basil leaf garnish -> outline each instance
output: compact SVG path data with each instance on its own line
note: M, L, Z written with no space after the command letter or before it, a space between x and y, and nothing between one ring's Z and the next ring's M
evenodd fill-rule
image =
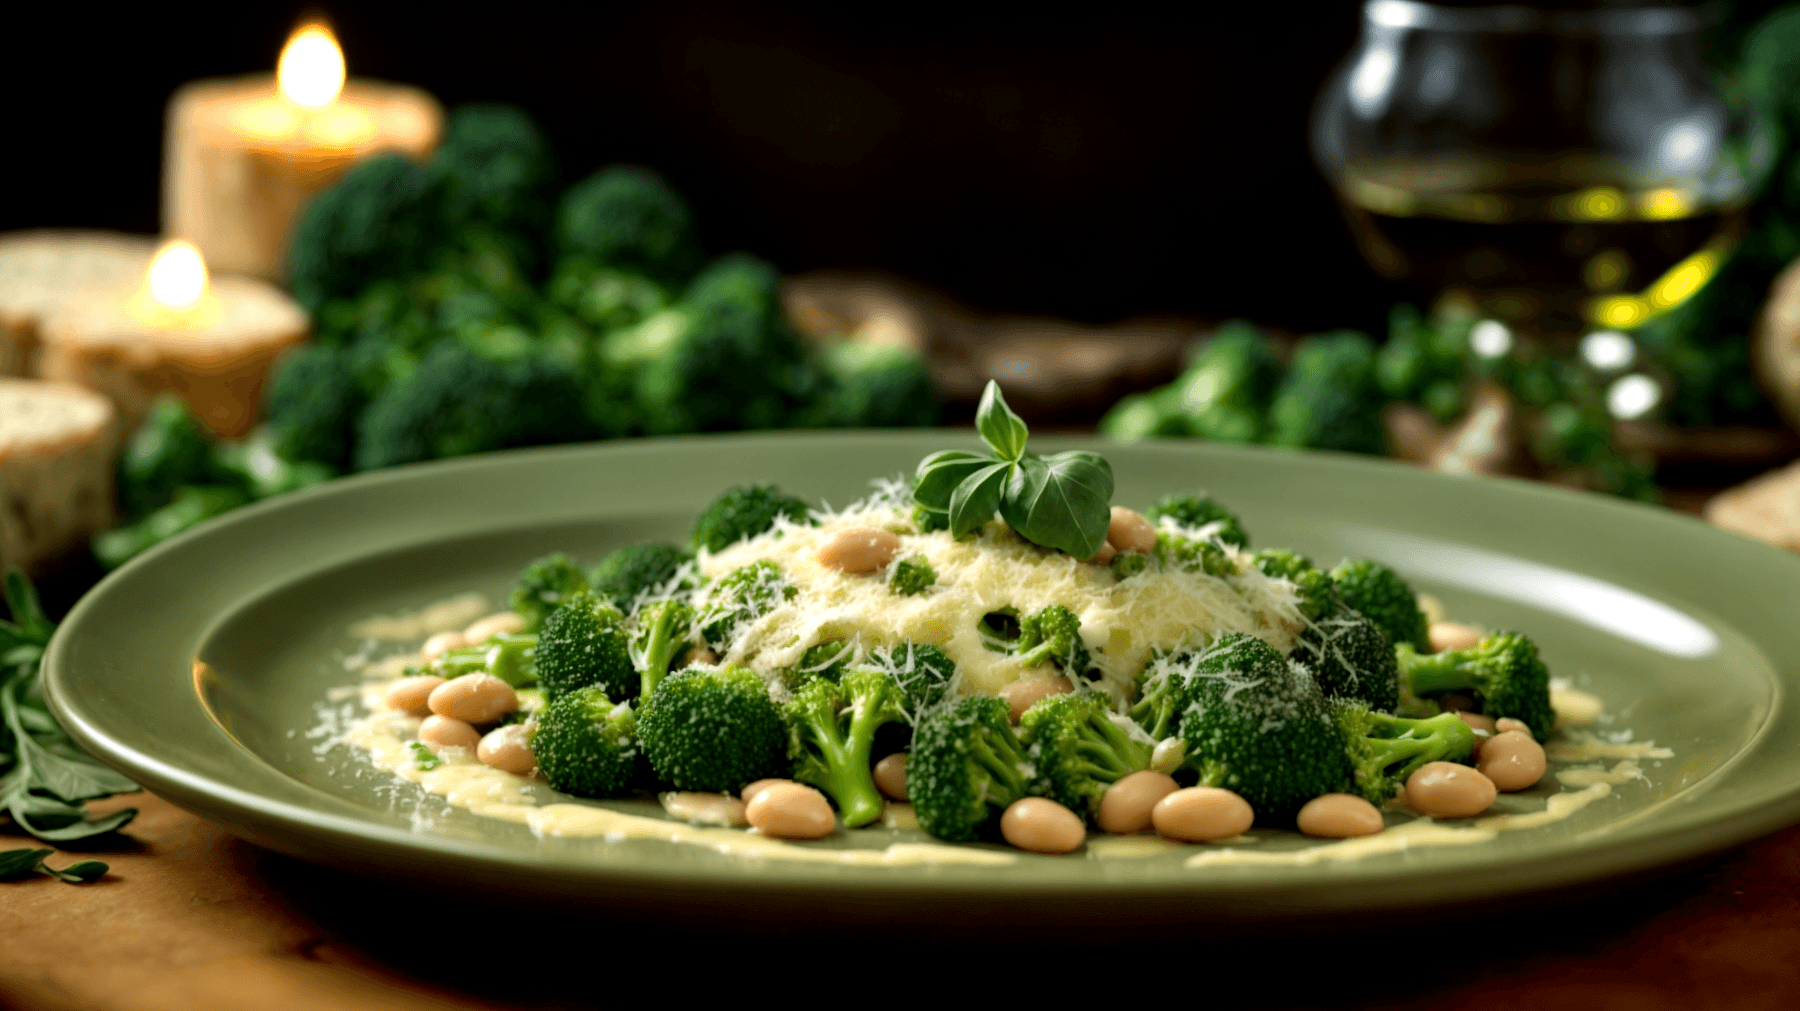
M994 516L999 507L1013 467L1010 462L993 463L972 475L956 488L952 498L949 512L952 537L960 538L977 530Z
M999 459L1005 461L1017 461L1023 454L1028 435L1027 425L1007 405L996 382L990 380L979 403L976 418L977 431Z
M1042 546L1059 549L1081 559L1093 556L1106 539L1114 481L1109 463L1090 452L1071 451L1044 458L1029 455L1020 461L1016 486L1001 503L1000 510L1004 519L1023 537Z

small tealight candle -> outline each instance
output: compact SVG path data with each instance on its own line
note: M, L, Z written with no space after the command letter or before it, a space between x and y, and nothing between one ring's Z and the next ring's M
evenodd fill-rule
M43 324L42 377L83 385L106 395L117 408L125 432L133 431L147 414L156 395L165 390L181 393L198 419L223 438L241 436L253 426L269 370L280 353L304 338L310 326L306 313L280 289L254 278L211 275L202 253L191 241L171 240L156 251L140 279L129 285L97 288L70 299Z
M387 150L422 159L434 149L442 132L443 112L435 100L418 89L347 77L342 51L323 23L305 23L296 30L283 49L276 74L192 82L176 92L169 104L165 157L163 222L165 233L188 237L218 272L250 274L272 280L281 277L289 234L306 201L363 157Z

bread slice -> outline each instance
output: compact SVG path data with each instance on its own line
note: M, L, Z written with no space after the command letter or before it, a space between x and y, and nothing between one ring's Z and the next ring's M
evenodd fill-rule
M1800 462L1766 473L1717 495L1706 504L1704 514L1707 520L1717 526L1795 551L1800 553Z
M115 413L107 398L73 385L0 377L0 569L16 565L32 576L49 562L82 545L113 522Z
M43 320L62 307L70 297L96 287L129 285L143 274L156 247L154 238L109 232L38 230L0 234L0 375L31 377L36 375L35 360Z
M133 431L146 416L157 393L167 390L182 395L197 418L221 438L235 438L246 434L255 424L265 381L277 356L307 335L311 319L290 297L272 285L246 277L215 276L202 307L191 315L147 322L140 317L143 296L137 291L99 290L71 299L46 321L41 333L40 374L45 379L77 384L103 393L115 404L123 431Z

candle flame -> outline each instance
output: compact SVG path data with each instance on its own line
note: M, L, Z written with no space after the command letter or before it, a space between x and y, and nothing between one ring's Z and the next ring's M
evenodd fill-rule
M209 281L207 268L200 252L194 244L185 240L176 239L165 243L152 258L146 274L146 285L151 299L157 306L173 310L189 310L198 305L206 293Z
M277 79L280 92L287 100L304 107L319 108L332 104L344 86L346 70L342 51L330 29L322 23L312 22L299 26L284 46L278 62Z

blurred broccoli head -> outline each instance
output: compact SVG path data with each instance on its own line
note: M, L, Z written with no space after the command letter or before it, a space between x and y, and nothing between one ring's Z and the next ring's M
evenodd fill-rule
M639 761L635 716L629 704L614 704L599 686L591 686L570 692L549 703L538 716L530 740L540 771L553 789L585 797L598 798L615 797L628 792L636 776Z
M585 255L598 265L636 272L669 284L689 276L699 262L698 245L688 204L660 176L641 166L618 165L607 167L568 189L556 211L556 239L562 252Z
M510 607L524 618L527 631L535 631L548 616L579 593L589 589L589 580L568 555L557 551L534 560L527 565L510 596Z
M1174 387L1170 386L1145 393L1127 395L1119 400L1098 423L1101 434L1118 441L1136 441L1149 438L1168 437L1188 437L1195 434L1190 419L1181 411Z
M1381 628L1394 645L1406 643L1421 651L1429 649L1427 623L1410 586L1393 570L1372 559L1345 560L1329 572L1336 593L1345 605L1365 616Z
M693 666L662 677L639 716L639 734L656 775L677 789L733 793L756 779L787 774L787 729L761 678L748 669L727 665L716 667Z
M1233 442L1254 442L1260 435L1278 374L1273 349L1267 338L1246 321L1238 320L1225 324L1203 346L1173 388L1176 405L1187 418L1195 434L1208 439Z
M730 488L712 501L697 518L691 537L692 548L717 552L739 541L766 532L782 517L796 523L811 525L806 504L803 500L782 494L774 485L750 485Z
M372 401L359 420L355 464L363 470L514 447L576 441L593 437L599 430L587 413L584 393L576 370L569 364L539 354L508 362L494 362L452 339L436 343L411 374L392 383Z
M536 237L545 233L550 221L558 174L555 158L548 141L532 118L516 106L501 104L473 104L460 107L449 116L443 139L430 164L442 188L444 219L453 227L477 226Z
M425 266L436 231L437 189L432 175L399 154L382 154L362 161L348 171L335 185L315 196L305 208L294 230L288 258L292 295L309 310L316 310L330 298L353 298L374 279L408 276Z
M1269 441L1283 446L1371 453L1382 453L1385 443L1380 417L1381 399L1375 382L1373 345L1365 335L1348 331L1301 339L1270 410L1271 431Z
M348 467L352 458L356 422L368 399L358 381L352 353L347 347L308 343L289 351L277 364L266 395L266 420L276 452L288 461L315 461L340 470Z
M119 496L126 516L139 516L168 504L181 486L206 484L214 479L211 444L180 396L166 393L157 397L148 416L128 442L118 465Z
M890 345L869 345L844 342L829 347L819 359L825 380L816 420L823 426L861 428L930 426L938 422L940 405L932 385L930 367L921 357L905 349Z

